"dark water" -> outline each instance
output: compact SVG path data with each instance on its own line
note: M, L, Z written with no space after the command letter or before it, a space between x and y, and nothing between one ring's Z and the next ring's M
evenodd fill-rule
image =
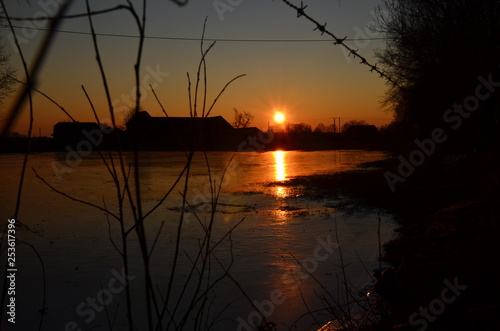
M310 152L289 151L258 153L221 153L197 154L192 165L187 200L190 206L184 219L179 265L173 288L173 298L179 297L203 233L200 223L209 222L211 193L209 179L221 188L214 224L212 240L214 244L240 221L245 220L232 232L231 245L227 239L213 252L224 263L229 264L232 250L233 262L231 274L255 305L259 307L282 329L286 329L308 309L322 308L319 296L322 290L314 278L334 293L337 289L337 276L341 271L338 244L341 244L346 273L352 285L360 288L371 281L366 271L378 266L377 211L362 211L350 202L335 200L328 197L311 199L300 194L300 188L268 184L285 181L291 177L352 170L361 162L378 160L385 156L384 152L366 151L332 151ZM44 318L44 330L64 330L65 326L77 325L83 330L92 329L109 330L107 315L116 317L116 330L125 329L125 295L120 281L123 277L121 259L112 242L120 243L118 223L100 211L57 194L35 177L33 170L28 170L19 220L36 233L18 227L17 238L35 246L45 267L47 313ZM91 155L77 165L69 162L64 154L41 154L31 156L30 165L55 188L72 196L115 211L118 205L114 185L109 174L97 155ZM161 206L148 217L146 227L150 247L164 222L152 257L152 273L159 292L164 295L170 270L180 213L182 185L179 184ZM41 264L31 247L17 243L17 317L16 330L29 330L38 324L43 295L43 276ZM186 161L185 153L144 153L141 157L141 195L145 212L154 207L174 182ZM222 321L214 327L221 330L234 329L245 330L256 314L238 287L227 278L210 291L212 316L229 304L221 316ZM7 220L13 212L22 157L18 155L1 156L0 217ZM145 307L141 303L143 270L135 232L129 235L131 271L129 276L135 300L136 321L143 323ZM382 214L381 234L383 242L392 238L394 225L391 216ZM299 320L300 329L315 329L309 318ZM213 260L213 278L222 271ZM92 298L105 303L92 308ZM322 322L330 320L327 314L319 314ZM130 208L125 221L131 226ZM132 162L132 155L125 155L127 164ZM303 272L298 263L305 267L309 274ZM212 174L208 177L207 159Z

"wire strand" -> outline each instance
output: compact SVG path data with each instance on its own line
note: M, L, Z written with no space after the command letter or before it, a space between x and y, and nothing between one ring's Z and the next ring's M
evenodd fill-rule
M327 39L242 39L220 38L204 38L205 41L230 42L266 43L295 43L318 42L331 43L331 40ZM167 40L190 41L200 42L201 38L183 37L152 36L144 36L145 39ZM118 34L108 33L96 33L97 36L106 37L131 38L139 38L139 35ZM349 38L344 40L349 42L358 41L369 41L388 40L388 38L382 37L378 37L376 38ZM64 30L57 30L54 32L80 35L91 35L91 32ZM49 29L33 27L26 27L15 25L13 25L14 28L19 29L29 28L30 30L47 31Z

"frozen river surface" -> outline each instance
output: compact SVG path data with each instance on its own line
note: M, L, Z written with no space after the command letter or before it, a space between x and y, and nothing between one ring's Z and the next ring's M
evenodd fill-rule
M287 330L302 314L323 308L321 297L327 291L336 296L341 274L339 243L347 277L352 286L361 288L370 282L370 275L365 271L378 267L378 211L362 209L346 199L329 197L309 197L301 194L301 188L279 185L292 177L331 173L355 169L358 164L381 159L387 156L381 151L324 151L318 152L278 151L262 153L208 153L206 158L202 153L195 155L191 169L176 270L166 313L180 320L197 285L194 280L205 266L204 279L216 280L232 262L230 274L210 289L200 319L217 322L211 326L215 330L248 330L260 320L258 309L281 330ZM64 193L118 213L116 190L108 171L98 156L92 154L76 166L67 162L67 155L47 153L30 156L21 207L17 220L28 226L32 233L23 227L17 227L16 325L8 324L8 330L34 330L38 328L42 306L46 308L43 317L43 330L127 330L125 282L130 282L135 323L139 330L146 330L144 295L144 268L135 230L128 233L129 273L124 275L122 259L114 244L121 250L120 227L117 221L100 210L69 199L55 192L35 176L32 168L53 187ZM151 254L151 272L157 303L167 294L182 204L184 176L167 199L145 221L148 250L155 246ZM151 153L141 153L140 175L142 208L145 213L157 204L176 179L186 162L185 153ZM21 155L2 155L0 159L0 217L4 223L13 215L22 159ZM210 222L211 200L209 178L218 185L225 169L210 239L212 247L218 243L204 267L196 258L205 233L204 226ZM394 226L391 216L381 213L381 237L383 242L392 238ZM313 318L305 317L298 320L294 330L312 330L319 327ZM132 209L124 207L126 229L133 225ZM314 315L320 324L332 319L327 313L320 311ZM54 172L54 165L68 167L66 173ZM126 172L132 161L132 154L125 154ZM195 323L194 313L186 324ZM242 220L229 236L224 236ZM207 159L212 173L208 177ZM173 303L181 300L176 311ZM3 326L8 315L2 314ZM7 260L3 251L2 264Z

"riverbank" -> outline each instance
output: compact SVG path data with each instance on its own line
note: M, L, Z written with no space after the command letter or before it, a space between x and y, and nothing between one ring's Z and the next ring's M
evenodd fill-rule
M267 133L259 132L258 134L246 136L245 130L236 136L220 137L219 141L208 144L202 140L189 146L184 143L180 144L166 140L159 140L153 143L142 142L139 146L140 151L179 151L183 152L192 148L199 151L225 151L244 152L285 150L283 151L313 151L361 149L366 150L383 150L395 148L393 143L385 137L380 136L365 138L339 133L329 133L313 132L293 133L287 132ZM67 152L71 151L84 152L88 150L113 151L120 149L124 151L134 151L135 143L131 137L126 136L122 131L118 130L113 136L95 134L95 136L79 134L71 139L65 140L48 137L32 137L29 146L29 150L36 153L47 152ZM25 153L28 147L28 140L26 136L8 137L0 142L0 153ZM116 137L120 137L120 143L117 142Z
M293 178L288 185L303 185L306 194L313 197L329 195L354 199L368 208L373 207L385 209L393 214L400 225L397 239L385 244L383 260L395 266L397 278L385 294L384 299L391 311L375 329L422 330L490 330L496 325L495 314L499 306L497 299L499 293L496 274L500 250L497 242L500 231L500 220L498 160L490 158L481 162L471 158L442 158L419 168L392 192L384 175L388 170L396 174L400 162L395 156L386 160L362 165L358 170L330 175L323 175Z

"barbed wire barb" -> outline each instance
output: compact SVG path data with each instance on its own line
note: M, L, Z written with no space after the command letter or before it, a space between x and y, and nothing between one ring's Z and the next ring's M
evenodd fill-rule
M304 15L304 10L308 7L306 6L308 5L304 6L302 1L301 0L301 5L299 9L297 11L297 18L303 15Z
M290 1L286 0L282 0L285 4L297 11L297 17L303 16L311 22L317 26L312 31L318 30L322 35L326 34L334 39L334 45L339 45L345 48L348 52L348 56L352 56L359 59L361 64L368 66L370 68L370 72L375 72L379 74L381 78L383 78L395 86L399 87L399 84L391 77L382 70L375 65L371 64L366 58L359 54L359 49L354 49L345 43L347 36L343 38L338 37L330 31L326 29L327 23L323 24L320 23L305 12L307 5L305 7L302 1L301 2L300 7L291 3Z

